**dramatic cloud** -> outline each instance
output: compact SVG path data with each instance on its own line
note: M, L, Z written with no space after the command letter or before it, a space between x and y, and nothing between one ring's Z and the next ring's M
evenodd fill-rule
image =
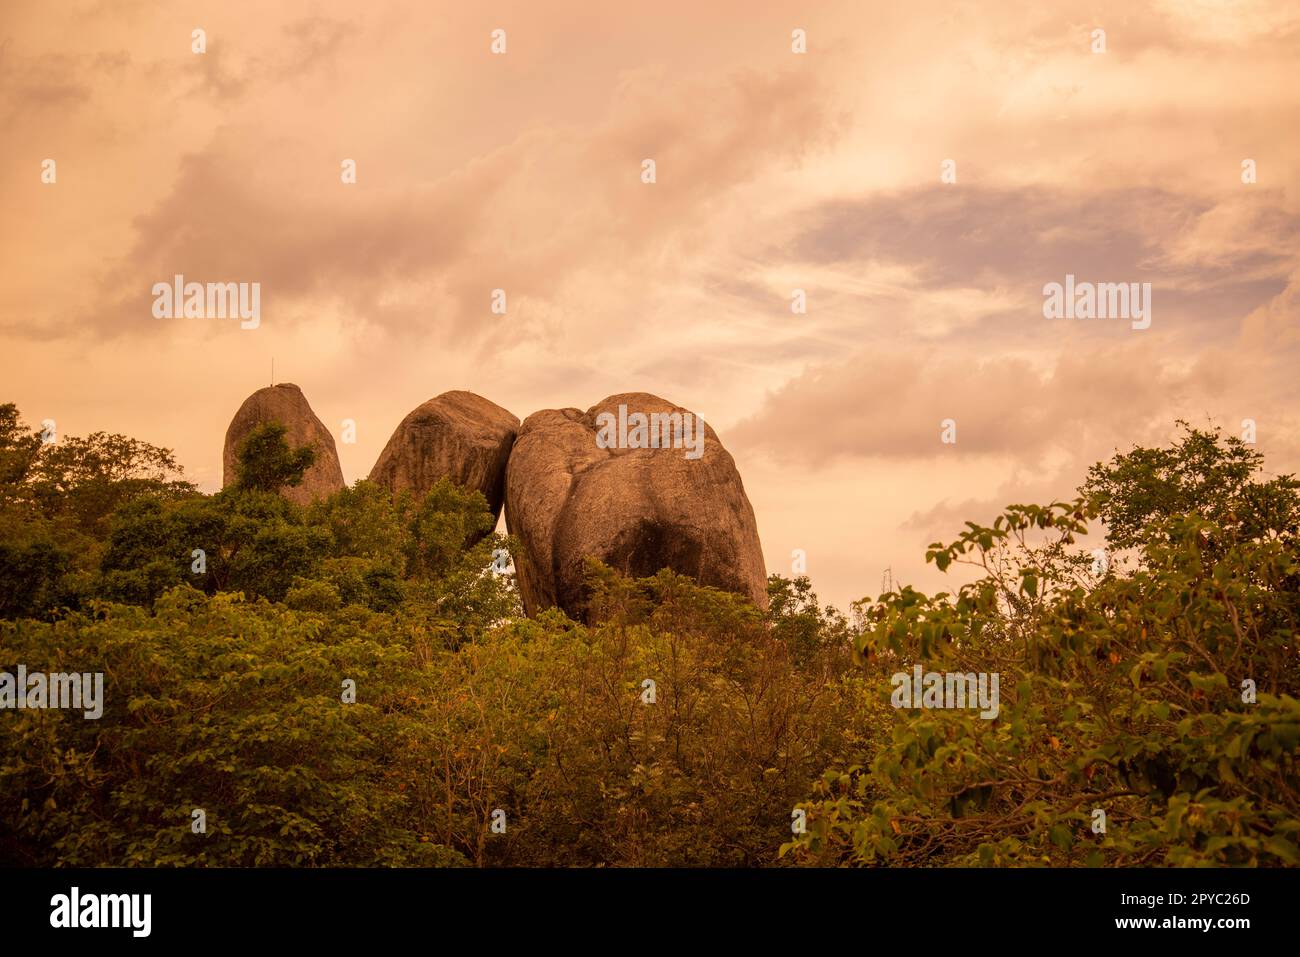
M1294 81L1300 14L1291 2L1013 3L1002 5L717 2L598 7L586 2L439 5L383 0L323 13L316 3L7 2L0 23L0 201L0 335L5 391L30 419L57 418L62 435L117 430L172 447L205 489L219 484L221 435L239 401L270 378L299 383L326 424L357 421L357 444L339 446L346 478L364 476L396 423L414 406L445 389L470 388L524 416L542 407L589 406L609 393L650 390L703 413L737 456L772 570L788 573L791 550L804 549L817 590L841 604L878 588L882 574L932 585L923 546L1010 500L1068 495L1093 461L1135 443L1164 441L1178 416L1235 430L1251 417L1274 469L1300 467L1300 103ZM194 281L261 282L261 326L152 318L151 287L179 273ZM1086 281L1152 283L1153 322L1044 320L1042 287L1069 274ZM940 443L940 421L957 420L957 444ZM507 30L508 53L492 55L490 32ZM807 30L808 53L791 53L792 29ZM508 295L505 316L489 311L494 288ZM357 183L341 182L343 160L357 161ZM1091 52L1093 29L1106 30L1107 52ZM641 182L642 160L656 161L656 183ZM44 160L57 162L57 182L42 182ZM206 31L206 53L190 50L197 28ZM940 182L949 159L957 182Z

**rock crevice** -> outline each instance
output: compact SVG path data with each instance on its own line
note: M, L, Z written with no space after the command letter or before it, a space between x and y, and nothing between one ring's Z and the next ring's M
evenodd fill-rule
M554 605L574 617L585 617L584 561L590 556L629 576L644 577L669 567L702 583L742 594L761 606L766 606L766 574L755 518L733 460L710 425L705 424L702 455L690 459L682 448L599 447L597 436L601 414L618 415L620 404L631 412L692 414L687 410L646 392L610 396L584 413L576 409L546 410L530 415L520 428L507 468L505 509L508 530L520 540L525 555L515 564L525 611L529 616Z
M767 606L765 566L754 514L733 459L711 427L688 410L649 393L611 395L585 412L573 408L541 410L521 422L512 413L473 393L453 390L426 401L401 420L369 474L370 480L394 492L406 490L421 498L442 478L482 493L495 518L505 511L508 529L523 545L514 565L526 615L557 606L575 619L586 619L585 561L592 557L630 577L648 577L667 567L701 583L743 595L761 607ZM284 490L286 496L302 505L334 493L344 486L333 437L312 411L298 386L284 384L259 390L243 403L226 433L225 483L233 482L235 447L254 427L270 420L285 423L291 444L315 446L318 458L298 487ZM672 443L666 423L653 446L626 428L638 414L653 422L685 423L692 431L678 431ZM611 442L610 421L619 421L617 441Z
M518 418L503 408L476 394L464 391L449 391L427 401L408 414L397 427L370 472L369 479L393 491L409 490L418 498L426 494L439 479L447 478L457 485L479 491L484 495L495 519L499 517L504 499L507 462L520 424Z

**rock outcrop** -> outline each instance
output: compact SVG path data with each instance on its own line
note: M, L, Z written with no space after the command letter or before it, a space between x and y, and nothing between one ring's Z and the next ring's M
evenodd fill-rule
M584 558L593 557L634 578L652 575L665 567L693 577L701 583L741 594L766 608L766 572L754 515L735 464L712 429L683 408L644 392L610 396L584 413L576 409L544 410L529 416L521 426L507 467L505 504L508 529L521 540L524 553L515 564L525 612L530 615L556 605L574 618L585 618ZM653 419L657 429L638 429L637 413ZM688 426L703 423L703 443L695 445L698 433Z
M506 468L520 423L517 417L481 396L465 391L450 391L442 394L422 404L406 416L395 430L370 473L371 480L393 491L410 490L418 497L424 495L440 479L446 477L457 485L482 492L495 517L499 517L503 504Z
M236 480L236 453L239 443L257 427L270 422L279 422L287 427L286 439L292 447L310 445L316 450L315 462L305 473L300 485L283 489L282 494L291 501L303 505L328 496L344 487L344 481L333 436L313 411L299 387L293 384L283 383L257 390L244 401L234 416L226 433L223 452L223 486L230 486Z

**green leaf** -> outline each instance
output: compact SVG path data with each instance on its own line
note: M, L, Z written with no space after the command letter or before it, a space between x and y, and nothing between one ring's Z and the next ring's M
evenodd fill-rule
M1275 856L1281 859L1290 865L1300 865L1300 857L1297 853L1296 845L1280 835L1274 835L1265 844L1265 849Z
M1056 823L1050 830L1050 841L1063 851L1068 851L1073 843L1073 836L1070 827L1063 823Z

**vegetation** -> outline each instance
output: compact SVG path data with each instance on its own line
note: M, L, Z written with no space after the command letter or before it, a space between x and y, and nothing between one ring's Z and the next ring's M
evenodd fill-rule
M270 425L243 445L239 480L215 495L198 494L162 448L103 434L46 446L4 405L0 427L0 671L104 673L104 716L90 721L74 710L0 710L0 865L656 866L1300 864L1300 663L1296 660L1300 494L1290 476L1265 478L1258 454L1238 441L1188 426L1171 449L1136 449L1095 467L1073 501L1016 507L927 554L937 567L975 566L975 582L932 596L905 586L841 612L821 606L807 579L770 578L768 611L670 572L632 581L592 563L593 623L577 624L555 610L524 619L511 577L492 568L492 550L514 544L496 534L464 546L493 525L484 499L444 482L419 502L363 482L304 509L279 496L312 461ZM1000 675L1000 714L991 721L970 710L893 708L890 676L918 664L929 670ZM1104 556L1083 546L1091 527L1106 534Z
M955 543L933 545L927 557L943 569L960 561L978 566L982 576L953 594L927 596L906 587L866 606L854 648L881 696L888 693L887 673L918 660L942 671L1001 673L1001 714L994 722L967 711L907 711L855 759L836 765L817 783L808 832L787 846L822 862L913 864L1255 865L1300 863L1300 781L1295 760L1300 736L1300 664L1295 653L1300 608L1300 557L1295 536L1296 484L1289 476L1261 481L1259 455L1235 440L1184 426L1184 439L1171 450L1136 449L1092 470L1080 498L1044 507L1011 507L988 528L971 523ZM1098 516L1106 521L1111 547L1134 550L1131 572L1072 547Z

